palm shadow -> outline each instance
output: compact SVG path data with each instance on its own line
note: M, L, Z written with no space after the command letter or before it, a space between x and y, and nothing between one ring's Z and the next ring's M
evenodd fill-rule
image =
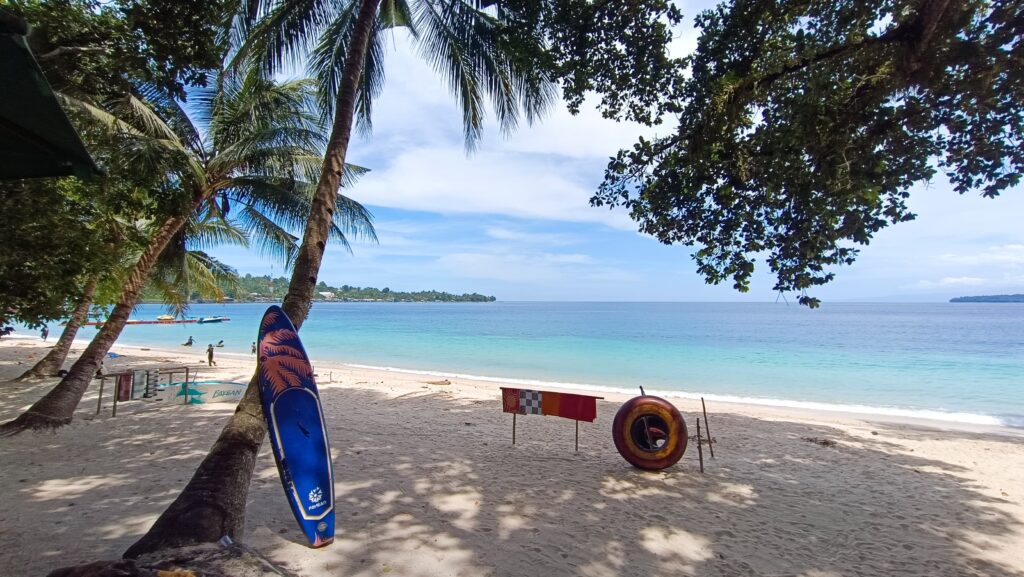
M516 445L511 445L511 415L503 414L497 389L493 401L457 399L434 385L397 398L385 391L321 386L334 455L337 541L327 548L310 551L291 516L267 442L262 447L248 498L246 541L288 568L308 574L435 576L440 574L625 576L630 575L882 575L908 571L915 574L1017 576L1020 568L1007 558L1007 539L1019 540L1024 528L1011 500L978 481L970 466L921 457L911 450L924 439L961 438L960 433L890 430L875 424L881 435L847 433L827 426L769 422L732 414L713 414L717 459L706 457L707 475L698 474L694 444L676 467L653 473L632 469L616 452L608 429L617 404L601 402L596 423L580 425L580 452L573 452L573 422L551 417L520 418ZM0 491L20 505L0 510L0 566L20 567L25 574L43 574L57 567L120 556L178 494L219 433L234 405L187 406L139 402L124 404L117 418L81 419L54 434L23 435L0 443ZM978 436L976 442L1021 457L1022 440ZM836 440L835 449L806 442L804 436ZM84 399L79 417L93 409Z

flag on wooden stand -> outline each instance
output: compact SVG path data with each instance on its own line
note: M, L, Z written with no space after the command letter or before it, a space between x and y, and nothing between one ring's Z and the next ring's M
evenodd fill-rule
M545 415L554 416L580 421L593 422L596 418L596 400L601 397L565 393L508 388L502 387L503 411L508 413Z

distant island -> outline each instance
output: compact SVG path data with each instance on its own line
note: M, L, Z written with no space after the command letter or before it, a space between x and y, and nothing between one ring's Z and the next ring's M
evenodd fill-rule
M957 303L962 303L966 302L975 303L1024 303L1024 294L1014 294L1010 295L993 295L971 296L965 296L953 298L948 302Z
M386 287L382 289L344 285L340 287L332 287L321 281L315 288L313 297L314 301L355 302L495 302L496 297L472 293L458 295L433 290L410 292L394 291ZM202 298L198 293L194 293L189 300L193 303L216 302L279 302L287 289L290 279L283 277L257 276L247 275L239 277L235 287L223 283L220 287L226 298L222 301L216 301ZM143 302L156 303L162 302L160 293L152 287L147 287L143 292Z

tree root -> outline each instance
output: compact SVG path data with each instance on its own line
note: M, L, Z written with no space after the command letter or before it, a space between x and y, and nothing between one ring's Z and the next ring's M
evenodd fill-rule
M174 547L185 547L208 543L214 543L223 538L228 534L226 521L228 517L227 511L219 504L206 502L192 503L180 503L176 500L162 515L155 525L122 555L126 560ZM188 527L187 531L180 530L183 527Z
M0 438L14 436L27 431L48 431L52 432L71 423L73 418L58 418L35 412L27 411L15 419L4 424L0 425Z
M258 552L244 545L226 540L219 544L210 544L181 548L165 549L145 555L137 559L102 561L78 566L59 569L49 573L47 577L158 577L173 576L234 577L297 577L293 573L277 565Z

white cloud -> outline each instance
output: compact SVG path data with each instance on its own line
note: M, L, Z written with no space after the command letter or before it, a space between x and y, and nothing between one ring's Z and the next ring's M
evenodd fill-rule
M914 285L916 288L929 289L949 287L964 286L973 287L982 286L990 283L990 281L984 278L974 277L945 277L937 281L931 281L923 280Z
M980 252L972 254L945 254L941 256L940 260L947 263L965 265L981 265L1002 264L1019 265L1024 264L1024 244L1009 244L1000 246L990 247Z
M586 254L520 253L507 252L499 253L468 252L448 254L438 259L438 263L451 274L459 277L492 280L525 285L571 285L596 279L607 281L615 280L623 282L638 281L637 275L602 264Z
M487 236L496 240L509 241L521 245L565 246L579 243L583 240L571 234L539 232L523 229L519 229L500 226L492 226L486 229Z
M352 194L364 204L445 214L495 214L522 218L600 223L625 230L636 228L624 213L591 208L588 202L596 187L582 182L577 175L579 166L560 158L492 152L482 152L468 159L461 149L441 146L400 153L392 158L386 167L377 169L364 177Z

